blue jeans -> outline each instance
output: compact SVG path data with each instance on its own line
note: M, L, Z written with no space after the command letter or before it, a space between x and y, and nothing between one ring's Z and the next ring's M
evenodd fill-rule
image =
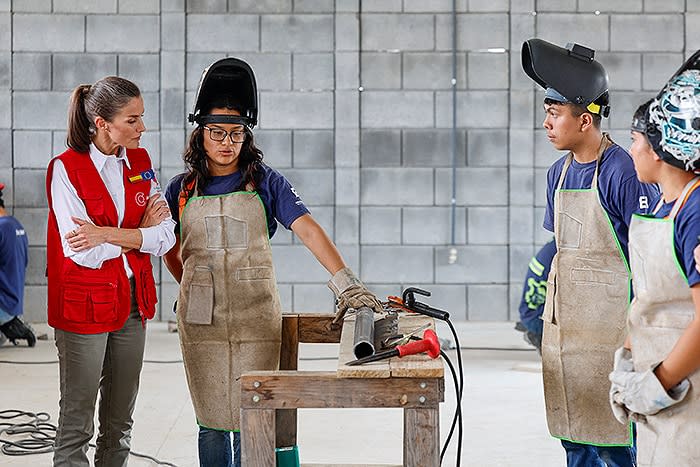
M199 426L198 446L200 467L241 467L240 432L233 432L214 430ZM233 443L231 437L231 432L233 435Z
M13 315L11 315L0 308L0 325L4 324L10 321L16 317Z
M636 467L636 449L634 446L602 447L592 445L575 443L561 439L561 442L566 451L567 461L567 467Z

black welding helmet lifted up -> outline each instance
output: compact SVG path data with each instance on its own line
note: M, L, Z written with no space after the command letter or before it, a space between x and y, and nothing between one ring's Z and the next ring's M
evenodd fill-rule
M257 125L258 117L258 104L256 80L252 68L244 61L233 57L229 57L214 62L203 71L195 98L193 112L189 114L188 121L202 125L210 123L225 123L242 124L252 129ZM223 96L229 96L243 108L242 116L203 114L215 98L219 98Z
M521 55L522 67L526 74L539 85L547 90L552 89L565 98L567 102L583 106L592 113L607 117L609 113L608 90L608 76L603 66L594 59L595 51L579 44L569 44L564 48L540 39L529 39L522 44Z

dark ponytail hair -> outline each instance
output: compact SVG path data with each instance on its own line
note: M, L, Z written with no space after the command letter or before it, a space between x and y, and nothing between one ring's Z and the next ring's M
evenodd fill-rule
M97 132L94 121L97 116L111 122L117 113L133 99L141 95L139 88L132 82L124 78L113 76L109 76L99 80L94 85L82 84L74 89L71 95L68 116L67 146L80 153L88 152L93 137Z
M208 162L203 143L204 133L203 127L201 125L193 130L183 156L187 171L182 183L182 188L185 192L187 198L201 194L202 190L211 180L208 168ZM238 161L238 167L242 175L241 182L235 191L242 191L250 189L256 191L259 185L262 174L261 167L264 153L255 145L253 132L249 128L245 127L246 136L241 148ZM244 110L242 106L229 96L221 96L212 100L203 110L202 115L208 115L213 108L225 108L238 111L243 116ZM198 188L199 193L195 193L195 184ZM187 186L195 182L190 190Z

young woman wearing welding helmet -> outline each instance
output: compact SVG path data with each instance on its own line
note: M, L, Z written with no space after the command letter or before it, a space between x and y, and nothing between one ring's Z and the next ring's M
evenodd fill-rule
M638 461L640 466L696 466L700 455L700 391L700 274L694 254L700 233L700 85L700 50L668 82L657 97L641 106L633 119L631 152L640 181L659 184L662 193L650 216L635 215L630 227L629 242L630 260L635 296L629 314L629 336L625 345L615 353L615 368L611 375L610 404L617 419L625 425L631 419L637 421L638 437Z
M183 157L188 170L170 180L166 195L173 217L179 224L176 247L166 256L166 264L180 285L177 310L178 328L189 387L199 426L199 452L200 466L240 466L239 399L241 373L252 370L275 370L280 363L281 315L269 240L275 232L278 222L295 233L333 277L328 284L338 297L339 319L347 308L367 306L381 312L381 305L345 264L336 247L312 216L286 178L263 162L263 153L255 144L252 130L257 122L257 93L253 71L244 61L228 57L216 62L204 71L190 120L196 123ZM230 432L234 432L232 452Z

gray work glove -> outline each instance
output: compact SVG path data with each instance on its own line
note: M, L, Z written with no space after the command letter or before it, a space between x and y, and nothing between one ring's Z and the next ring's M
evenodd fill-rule
M613 413L616 419L621 423L625 425L629 424L629 418L630 414L625 405L615 401L614 395L622 391L624 388L613 382L609 392L609 402ZM614 364L613 371L611 374L616 372L627 373L634 371L634 365L632 359L632 354L630 350L624 347L619 347L614 354Z
M328 283L328 287L332 290L336 297L337 308L338 310L332 323L336 323L343 319L346 312L349 308L358 309L362 307L367 307L371 308L376 312L382 312L383 308L381 304L374 294L370 292L358 278L354 274L351 269L346 267L337 272Z
M617 387L611 397L614 402L625 406L628 411L634 414L647 415L653 415L664 409L681 402L685 397L690 387L690 381L686 378L667 392L659 381L654 372L657 364L643 372L635 372L613 371L609 376L610 381Z

